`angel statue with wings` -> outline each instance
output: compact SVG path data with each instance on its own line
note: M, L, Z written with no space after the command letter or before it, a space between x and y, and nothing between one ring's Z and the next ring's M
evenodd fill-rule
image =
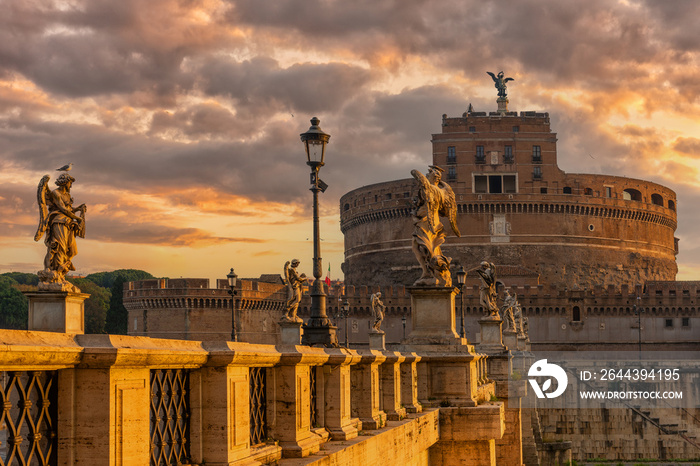
M296 270L300 263L299 259L293 259L291 262L287 261L284 265L284 279L287 289L287 301L285 311L285 315L282 317L282 321L293 322L299 322L303 321L297 316L298 307L302 296L302 284L307 277L304 273L299 274Z
M414 227L412 246L413 251L422 269L422 274L413 286L442 286L449 287L453 284L449 270L451 258L442 254L441 247L445 240L446 234L439 216L448 217L452 229L456 235L461 236L456 224L457 207L454 193L450 186L441 180L443 170L437 166L431 165L426 176L416 170L411 171L412 176L416 179L420 186L418 197L414 201L413 217Z
M74 209L70 189L75 179L67 173L62 173L54 183L59 187L52 191L47 187L51 176L45 175L40 181L37 195L40 214L40 221L34 240L39 241L44 234L47 251L44 261L44 270L37 272L42 284L58 284L63 291L77 291L75 287L66 281L65 277L68 272L75 270L72 260L77 253L76 237L85 238L85 221L86 205L82 204Z
M497 76L492 73L487 71L487 75L488 74L492 77L495 86L498 91L498 96L501 98L505 98L507 94L507 88L506 83L510 81L514 81L514 78L504 78L504 72L502 71L499 72Z

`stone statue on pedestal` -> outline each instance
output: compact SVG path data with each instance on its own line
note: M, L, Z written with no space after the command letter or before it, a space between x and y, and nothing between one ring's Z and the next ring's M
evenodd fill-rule
M515 308L517 304L517 294L511 295L510 294L509 290L505 290L504 304L501 309L501 314L506 326L503 331L512 331L517 333L517 326L515 316Z
M62 173L54 183L59 187L51 191L48 186L50 176L46 175L42 178L38 186L37 196L40 218L34 240L39 241L44 234L47 251L44 261L44 269L37 273L40 279L39 290L64 291L79 293L79 289L65 280L67 272L76 270L71 260L77 255L77 246L76 237L85 238L85 219L86 207L84 203L77 207L73 207L73 200L70 190L75 179L67 173Z
M480 302L485 309L489 313L489 317L498 317L497 295L496 286L496 268L494 264L486 261L483 261L478 269L476 269L476 273L480 276L482 283L480 289Z
M420 186L418 197L414 201L413 217L414 227L412 246L413 251L422 269L422 274L413 286L439 286L450 287L452 283L451 275L449 269L451 258L442 254L440 246L444 243L446 235L439 216L448 217L452 229L456 235L461 236L456 224L457 207L454 193L450 186L441 180L443 170L436 166L431 165L426 176L416 170L411 171L412 176L416 179Z
M301 262L297 259L293 259L291 262L287 261L284 266L284 281L287 287L287 300L284 317L280 320L290 322L301 322L302 320L297 315L298 306L301 300L302 293L301 286L306 277L304 273L299 274L296 269Z
M381 332L381 325L384 318L385 310L385 306L381 300L381 292L378 292L371 295L371 303L372 313L374 320L371 332Z

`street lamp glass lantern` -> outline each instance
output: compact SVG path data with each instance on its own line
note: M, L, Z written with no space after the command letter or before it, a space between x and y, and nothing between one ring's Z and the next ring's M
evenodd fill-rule
M467 274L462 265L456 274L458 283L460 287L465 284Z
M236 284L238 276L235 273L233 268L231 268L229 274L227 274L227 278L229 286L229 287L234 288Z
M301 140L304 143L307 156L307 164L313 166L324 166L325 147L329 140L330 135L324 132L319 126L320 120L314 116L311 120L312 125L307 132L300 134Z

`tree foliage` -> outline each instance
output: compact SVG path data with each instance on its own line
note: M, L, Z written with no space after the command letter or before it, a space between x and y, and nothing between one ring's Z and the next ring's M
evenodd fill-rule
M102 272L91 274L84 278L67 278L70 282L74 284L84 293L91 294L85 302L85 333L107 333L126 334L128 325L128 313L123 304L123 287L125 282L154 278L150 273L141 270L133 269L121 269L109 272ZM28 301L21 291L35 290L39 280L35 274L15 272L0 274L0 328L15 329L26 329L28 320Z
M100 286L85 278L69 278L69 281L78 287L83 292L91 295L84 303L85 333L90 334L94 334L105 333L105 327L106 319L109 308L111 293L109 289Z
M5 275L0 275L0 328L26 330L28 319L28 300L19 289L19 283L14 279Z
M105 284L110 284L111 292L110 303L105 325L105 332L112 334L127 334L128 326L128 312L123 304L123 287L125 282L154 278L151 274L140 270L132 269L121 269L113 272L103 273L105 274L95 278ZM86 278L90 279L91 275Z

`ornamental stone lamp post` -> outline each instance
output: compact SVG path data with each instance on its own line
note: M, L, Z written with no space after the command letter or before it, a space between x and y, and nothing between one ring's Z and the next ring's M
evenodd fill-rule
M311 126L308 131L300 135L301 140L304 144L307 157L307 164L311 169L310 181L313 194L313 245L314 249L313 268L314 281L310 293L311 301L310 318L303 328L302 344L312 346L338 347L337 332L337 327L333 325L326 312L326 296L321 278L322 272L322 261L320 253L319 215L318 198L318 193L325 191L328 187L318 176L320 168L324 165L325 148L330 136L319 127L320 120L314 116L311 120Z
M465 338L464 316L463 297L464 287L467 273L461 265L456 274L457 280L459 286L460 292L460 328L460 337Z
M235 273L233 268L231 268L229 274L227 274L227 277L229 288L228 292L231 296L231 318L232 324L231 341L237 342L237 338L235 312L235 300L236 292L235 287L238 277Z

